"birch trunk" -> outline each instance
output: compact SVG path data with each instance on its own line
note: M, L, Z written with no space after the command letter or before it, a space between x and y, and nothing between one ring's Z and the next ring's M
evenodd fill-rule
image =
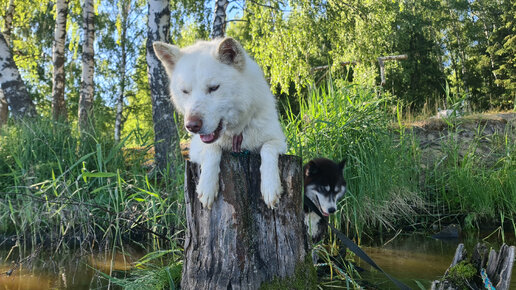
M94 25L94 0L84 0L83 11L83 30L84 36L83 41L81 86L78 117L79 117L79 129L81 133L86 132L91 132L92 128L94 88L93 80L94 72L94 40L95 36Z
M226 10L229 3L229 1L227 0L216 0L215 3L214 19L213 23L212 32L211 38L213 39L217 38L221 38L225 36L226 18Z
M6 124L8 119L8 107L7 103L3 94L3 92L0 88L0 128Z
M156 56L152 46L154 41L158 41L169 42L170 15L169 0L148 0L148 30L146 47L147 51L146 57L148 68L148 74L151 97L155 139L155 161L158 169L165 170L169 164L178 156L179 148L179 139L174 118L174 109L169 94L169 85L167 76L163 66Z
M121 1L120 10L121 8L121 26L120 41L121 51L120 74L120 91L117 99L116 108L115 130L114 135L115 142L119 142L121 137L121 133L123 124L123 104L125 96L125 89L126 67L126 61L127 57L126 50L127 20L130 7L130 1Z
M0 32L0 85L7 102L11 109L12 116L16 119L20 119L26 117L36 117L36 112L35 107L29 95L25 85L20 75L17 67L15 63L9 46L3 34Z
M260 155L256 154L234 156L230 153L225 152L222 157L220 175L220 191L211 209L203 208L197 196L196 186L200 172L200 166L187 162L185 177L185 201L187 225L187 231L184 249L184 261L181 284L181 289L257 289L276 278L282 279L304 285L304 289L314 289L313 281L316 280L311 258L307 259L307 240L302 201L302 177L301 158L294 156L279 156L279 167L284 191L275 209L267 208L260 192ZM273 289L299 289L287 282Z
M4 31L3 31L6 42L10 44L11 42L11 34L13 18L14 11L15 9L14 0L10 0L8 8L5 13L4 20Z
M53 119L65 121L67 120L67 110L64 96L65 82L65 73L64 71L65 55L66 26L68 10L68 0L56 0L56 20L54 36L53 51L53 75L52 98L52 111Z
M8 45L10 45L11 41L10 37L11 33L13 15L15 7L14 4L14 0L10 0L9 5L5 13L4 18L4 29L3 31L5 39ZM0 87L0 128L7 123L8 117L8 107L7 102L3 93L2 89Z

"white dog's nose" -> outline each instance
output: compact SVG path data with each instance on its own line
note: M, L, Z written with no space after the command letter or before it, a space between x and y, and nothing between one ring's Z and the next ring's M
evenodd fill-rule
M185 125L186 129L189 131L193 133L197 133L201 130L202 126L203 123L201 118L197 116L191 116L186 120Z

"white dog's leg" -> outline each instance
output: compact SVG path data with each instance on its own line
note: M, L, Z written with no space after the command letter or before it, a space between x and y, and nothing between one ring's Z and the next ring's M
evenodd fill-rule
M198 197L204 207L206 207L210 209L218 193L219 187L219 181L220 163L222 152L221 148L216 145L209 145L204 148L201 154L202 154L201 163L201 173L199 178L199 182L197 188Z
M266 205L271 208L274 208L275 203L278 201L282 191L278 165L278 160L279 154L286 152L286 145L284 142L277 140L265 142L260 151L261 159L261 165L260 169L261 177L261 192Z

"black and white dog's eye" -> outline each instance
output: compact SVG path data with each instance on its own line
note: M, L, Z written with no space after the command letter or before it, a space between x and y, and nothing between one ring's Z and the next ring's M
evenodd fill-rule
M209 86L208 89L208 93L211 93L217 90L220 86L221 85L217 85L213 86Z
M189 94L190 92L188 90L184 89L181 91L185 94Z

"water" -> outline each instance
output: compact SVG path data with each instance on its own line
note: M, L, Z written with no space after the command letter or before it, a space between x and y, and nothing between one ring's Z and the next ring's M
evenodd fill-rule
M425 289L429 289L432 281L440 278L451 264L456 248L459 243L464 243L467 250L470 254L477 242L489 235L489 233L481 233L483 234L472 236L467 236L460 239L446 240L439 240L423 235L401 235L387 244L377 241L369 247L363 247L364 251L385 271L414 289L420 289L416 281L423 285ZM377 284L379 289L398 289L384 275L374 271L364 273L362 277ZM498 251L502 241L501 236L497 235L493 235L484 241ZM505 234L505 242L510 245L516 245L516 240L513 234ZM516 289L516 268L513 267L513 273L511 281L511 289ZM371 269L362 261L359 265L367 269Z
M124 271L130 270L133 266L133 262L137 260L142 255L123 255L119 253L113 255L109 252L92 254L82 254L77 251L74 251L52 255L47 253L40 252L36 255L23 255L24 262L19 267L10 262L6 262L6 259L9 254L8 261L18 260L18 249L15 248L9 255L10 249L4 249L0 250L0 289L5 290L30 290L65 289L108 289L121 289L109 284L108 280L102 277L101 272L114 275L120 277L124 277Z
M20 267L16 267L9 261L18 260L19 248L15 248L9 255L10 249L0 249L0 290L7 290L85 289L108 289L108 282L99 272L110 273L123 278L125 271L133 268L134 262L144 254L129 250L130 254L123 255L118 252L113 256L110 252L106 253L86 254L75 251L53 255L41 252L31 258L30 253L21 255L26 259ZM439 278L450 265L457 246L460 242L465 242L467 250L471 250L477 242L489 234L485 233L477 236L470 236L462 239L452 240L438 240L422 235L400 235L390 242L378 240L363 248L386 272L399 279L414 289L419 289L417 281L426 289L430 288L431 281ZM396 289L394 285L381 274L374 271L365 271L361 276L381 289ZM487 241L494 249L498 250L501 243L501 236L494 234ZM506 243L516 246L516 240L513 235L506 234ZM514 268L511 283L511 289L516 289L516 276ZM367 264L359 262L359 266L370 270ZM121 289L110 284L110 289ZM16 269L9 275L5 274L12 269Z

